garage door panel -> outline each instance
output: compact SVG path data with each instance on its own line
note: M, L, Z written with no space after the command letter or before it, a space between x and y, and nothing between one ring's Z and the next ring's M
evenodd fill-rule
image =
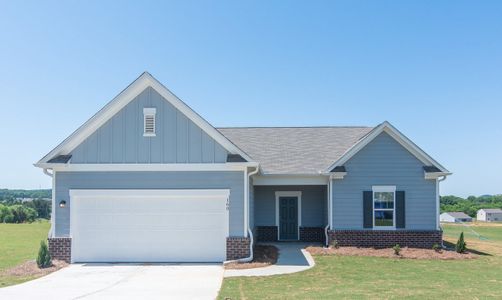
M145 196L143 191L127 191L127 195L114 195L113 191L106 191L100 194L93 190L90 196L83 192L83 197L75 192L72 198L71 226L72 234L72 261L77 262L208 262L224 261L226 257L226 238L228 234L228 213L226 206L229 191L223 191L219 194L209 191L208 196L202 195L200 190L194 192L190 190L176 191L165 190L157 192L155 196Z

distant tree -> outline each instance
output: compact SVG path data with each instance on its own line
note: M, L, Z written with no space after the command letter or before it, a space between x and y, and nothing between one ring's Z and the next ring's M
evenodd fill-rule
M36 200L24 202L23 205L27 207L32 208L36 211L39 218L50 219L51 211L51 201L40 199L34 199Z

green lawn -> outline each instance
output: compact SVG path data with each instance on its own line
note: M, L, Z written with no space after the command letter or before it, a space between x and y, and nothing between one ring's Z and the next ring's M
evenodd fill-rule
M268 277L231 278L225 279L220 294L220 299L334 299L345 298L358 299L363 298L382 299L409 298L413 299L432 298L502 298L502 226L476 226L474 229L490 240L480 240L463 228L467 242L473 249L490 254L474 260L440 261L434 260L414 260L362 257L334 256L315 256L316 266L308 271L294 274ZM462 230L462 226L454 225L444 226L446 240L454 242Z
M46 240L49 228L50 228L50 223L46 221L42 221L29 224L0 224L0 287L19 283L33 278L6 276L3 272L4 270L22 263L28 260L35 260L41 240Z

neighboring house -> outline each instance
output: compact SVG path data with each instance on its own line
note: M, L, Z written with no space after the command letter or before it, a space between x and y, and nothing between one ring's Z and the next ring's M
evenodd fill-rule
M149 74L144 73L101 110L37 163L53 180L53 207L49 246L53 257L78 262L216 262L247 257L254 241L297 241L324 242L336 239L340 245L388 247L398 243L402 246L429 247L443 239L439 221L439 182L451 173L386 121L375 127L328 127L214 128Z
M440 215L440 221L443 222L455 223L464 222L472 222L472 218L466 214L462 212L445 212Z
M477 213L477 220L479 221L492 222L502 222L502 209L479 209Z

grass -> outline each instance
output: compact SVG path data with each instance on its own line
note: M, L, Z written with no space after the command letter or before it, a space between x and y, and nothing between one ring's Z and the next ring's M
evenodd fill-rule
M46 239L51 224L47 221L39 221L29 224L0 224L0 287L2 287L22 282L33 279L32 277L7 276L3 271L27 261L35 259L39 248L40 241Z
M440 261L436 260L416 260L364 257L334 256L315 256L316 267L301 273L268 277L242 277L225 279L219 297L221 299L347 299L394 299L398 298L419 299L442 298L446 299L461 298L473 299L502 298L502 226L491 225L477 226L473 229L489 240L480 240L466 228L460 225L446 225L444 228L446 240L452 243L456 241L460 232L464 231L468 247L487 254L473 260Z

